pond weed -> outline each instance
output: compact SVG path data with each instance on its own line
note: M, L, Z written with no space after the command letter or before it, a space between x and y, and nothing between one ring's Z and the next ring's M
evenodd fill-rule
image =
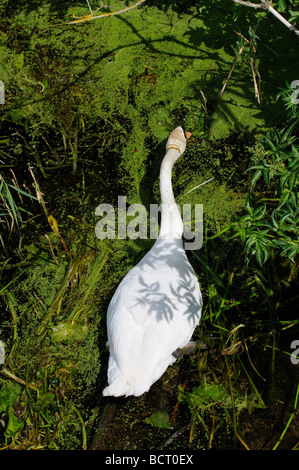
M295 72L297 50L291 37L281 44L264 14L259 14L258 66L263 78L261 93L263 108L255 101L251 75L242 68L231 79L221 100L218 95L235 57L236 27L245 36L256 17L251 11L239 16L239 22L232 24L232 1L199 5L195 2L154 2L123 17L77 26L66 27L71 14L83 15L86 7L59 3L43 4L35 8L31 4L2 2L1 45L1 77L8 85L5 112L1 108L1 170L7 182L10 166L20 182L35 191L30 176L24 176L24 169L32 165L49 210L55 219L73 261L69 261L64 248L50 228L41 208L35 204L31 222L21 229L21 242L13 240L1 281L1 336L5 339L8 361L1 370L1 392L10 399L1 408L1 441L3 446L19 449L27 448L72 449L85 448L95 427L89 428L105 381L106 335L104 320L109 299L121 278L140 259L151 243L147 240L96 241L94 208L101 202L115 203L119 194L126 194L128 203L159 201L158 172L167 133L179 123L192 132L193 141L174 171L174 189L179 203L204 203L204 246L200 252L188 253L201 282L205 307L202 324L196 335L210 346L207 351L196 350L190 358L182 359L169 374L177 371L177 379L165 389L169 400L166 407L152 395L149 407L146 397L121 403L112 426L116 436L121 428L128 433L119 445L129 449L145 447L156 449L158 444L172 449L244 446L241 427L244 414L261 410L264 380L269 364L259 367L265 344L275 360L279 346L278 337L284 327L295 325L296 276L288 256L279 258L271 252L262 267L252 255L246 268L244 261L244 246L242 238L229 239L232 225L244 207L252 173L245 173L251 157L253 164L260 164L265 156L255 144L255 137L269 130L286 111L273 101L279 85ZM267 171L277 193L269 193L266 181L256 178L255 194L251 206L253 211L267 203L267 210L256 213L248 225L257 220L271 224L276 236L269 239L281 243L280 233L295 215L290 191L271 221L268 216L276 203L284 161L280 158L271 163L268 156L263 168ZM161 408L170 418L177 403L178 385L180 402L172 430L157 428L144 420ZM292 179L288 174L281 186L291 191ZM215 178L197 190L186 193L209 178ZM167 374L157 385L162 390L169 378ZM277 59L277 54L284 57L285 67ZM275 46L276 53L270 52L266 45ZM115 445L111 439L107 447Z

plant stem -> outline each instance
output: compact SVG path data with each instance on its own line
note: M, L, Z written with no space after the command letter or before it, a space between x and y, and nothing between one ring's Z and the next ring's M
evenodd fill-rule
M85 450L87 449L87 437L85 424L82 416L78 409L73 405L72 406L73 410L74 410L78 417L82 427L82 441L83 441L82 445L82 449Z
M298 381L297 388L294 402L294 406L293 411L289 418L285 427L281 434L279 439L276 443L272 449L272 450L276 450L283 438L293 419L296 412L298 400L299 392L299 383Z
M231 376L230 372L229 367L227 356L224 356L225 362L227 368L227 372L229 381L230 394L231 398L233 415L233 423L234 439L236 439L238 433L237 432L237 418L235 405L233 389L231 380Z
M3 367L1 370L1 372L9 377L22 385L27 386L33 390L36 391L38 391L38 387L31 384L26 384L26 382L22 379L21 379L13 374L12 372L7 369Z
M238 58L242 55L244 47L245 46L241 46L241 47L237 55L234 60L231 68L227 78L218 96L220 97L222 96L224 92L228 82L236 65Z
M114 12L110 12L101 14L102 15L93 16L93 13L87 15L80 19L69 22L68 24L72 24L81 22L88 21L95 19L99 19L100 18L113 16L129 11L145 2L145 0L138 0L135 5L130 6L118 11ZM99 9L94 12L95 14Z
M265 10L267 10L271 13L280 21L293 32L297 35L299 35L299 30L298 30L290 23L279 13L270 5L271 2L266 0L262 0L261 3L257 4L240 0L232 0L236 3L249 7L257 9L257 8L261 8Z

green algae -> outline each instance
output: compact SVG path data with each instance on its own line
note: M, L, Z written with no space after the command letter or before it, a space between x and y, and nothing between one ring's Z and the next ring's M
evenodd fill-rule
M12 51L10 39L13 33L11 26L4 33L7 38L2 47L5 67L3 78L9 85L7 96L12 103L8 111L12 118L29 120L31 131L36 128L48 139L45 127L49 126L68 148L67 157L77 162L79 148L96 122L101 139L107 141L107 135L111 136L110 147L104 146L100 153L117 155L120 160L120 178L133 202L140 200L139 187L144 175L144 167L153 146L163 141L173 127L181 123L191 130L194 138L199 139L206 135L210 138L225 138L232 132L262 132L267 126L268 113L263 111L254 98L252 76L246 66L236 69L221 100L218 94L227 76L234 57L234 49L238 37L232 30L236 26L246 37L253 15L242 17L236 25L230 14L234 11L230 2L224 2L216 8L191 6L185 12L183 7L161 8L154 5L136 9L127 14L79 25L70 25L54 22L62 13L61 22L72 14L79 16L83 13L83 7L69 7L54 11L47 3L37 9L29 8L14 11L14 20L19 26ZM264 49L262 42L259 63L261 67L277 54ZM264 100L269 102L268 87L263 87ZM42 157L43 166L50 162L48 153ZM202 106L202 92L207 100L205 111ZM265 22L265 15L261 13L256 16ZM217 29L210 27L214 23L219 25ZM272 79L271 90L276 88ZM293 65L289 63L291 76ZM20 95L23 103L19 107ZM280 84L278 77L275 85ZM16 89L21 90L14 96Z
M23 385L16 398L24 403L25 411L19 421L22 426L23 439L15 444L16 448L45 448L73 448L78 446L77 431L78 424L77 420L79 411L74 411L74 407L77 402L81 410L85 399L91 401L97 387L97 382L101 368L101 356L98 342L99 326L102 317L99 303L98 286L101 281L103 268L107 259L107 252L97 256L95 249L89 249L82 255L82 244L74 262L64 260L63 250L56 252L56 264L51 258L51 253L42 250L35 259L31 261L32 265L13 288L13 294L7 293L2 294L2 299L7 300L16 330L13 346L7 340L7 350L11 350L7 364L3 371L1 382L6 386L8 376ZM12 326L9 317L1 325L1 331ZM52 436L41 434L40 427L47 426ZM75 248L71 248L71 253L75 256ZM50 396L51 401L44 401ZM31 431L33 425L36 432Z
M7 147L1 148L1 158L17 166L38 163L38 175L50 206L62 222L68 246L75 262L69 263L60 245L51 239L58 265L46 244L27 239L21 255L32 264L14 284L12 297L2 297L9 307L0 331L14 330L18 334L8 344L12 351L9 365L14 378L3 377L4 385L17 384L17 394L11 396L27 404L22 442L15 431L15 447L81 448L82 420L74 409L74 403L87 421L106 379L104 362L106 337L104 319L108 302L117 284L148 248L153 241L116 240L109 244L103 243L94 244L94 207L101 202L115 202L118 194L127 194L128 203L141 202L147 204L160 201L158 174L167 135L179 123L192 132L192 138L183 157L174 168L174 191L179 203L204 204L204 224L209 234L216 234L231 224L243 207L247 180L242 174L246 167L243 161L245 144L276 122L281 115L273 103L277 88L286 78L295 79L295 49L293 40L276 42L265 13L257 14L261 18L258 66L262 76L262 107L255 101L251 72L245 67L236 68L221 99L218 94L228 74L235 55L236 38L235 27L246 36L257 20L250 12L233 24L231 0L199 7L194 1L186 9L183 2L152 2L125 15L78 25L65 25L72 13L78 16L86 14L86 7L52 2L25 6L17 1L13 11L5 0L0 4L5 20L1 25L1 79L5 82L7 101L5 115L1 115L4 133L14 123ZM141 437L147 434L147 447L155 448L155 431L142 427L138 404L144 405L143 418L157 411L155 407L149 409L144 397L128 408L121 409L115 427L128 430L137 425L141 435L124 442L125 448L136 448L143 443ZM210 177L214 180L185 195L189 191ZM36 224L36 234L44 233L44 224ZM284 67L277 59L277 54L284 54ZM73 167L73 180L67 173ZM15 378L23 380L21 389ZM159 434L165 441L170 435ZM115 9L123 3L115 1ZM44 434L45 426L52 432ZM264 44L272 45L272 52ZM200 278L206 282L204 272Z
M19 55L4 59L6 67L4 79L10 84L10 88L19 87L23 96L23 102L21 110L13 106L11 111L17 117L34 115L45 124L54 124L63 133L75 132L70 127L71 110L82 115L85 121L86 109L92 119L102 118L105 123L110 123L126 141L128 125L130 129L127 151L131 156L137 143L146 159L147 155L145 140L151 138L160 143L175 124L173 117L183 105L185 109L186 125L191 125L195 138L202 134L201 122L200 89L204 92L208 100L214 99L226 75L233 52L227 53L225 44L215 47L217 33L207 29L205 16L197 13L195 7L190 14L182 15L170 10L164 11L152 7L137 10L130 14L78 26L55 25L49 29L37 18L39 14L36 10L25 10L14 17L23 33L22 42L29 50L23 57L23 63L16 75L16 61ZM246 115L242 116L242 129L248 128L247 121L251 122L250 131L256 121L256 127L262 127L262 116L256 116L256 107L251 94L243 91L249 87L250 77L229 88L229 97L225 96L215 115L213 132L217 137L227 135L238 118L241 106ZM68 121L68 126L63 118L55 124L61 113L58 108L62 105ZM47 22L52 17L44 4L42 19ZM38 27L38 34L29 34L28 28ZM219 18L225 13L225 5L218 14ZM42 83L44 90L41 95L38 83ZM60 98L56 101L54 95L58 89ZM37 53L39 68L34 67ZM51 106L45 110L44 100ZM127 125L122 124L120 116L124 119ZM122 158L127 162L127 152ZM7 54L7 46L2 48Z

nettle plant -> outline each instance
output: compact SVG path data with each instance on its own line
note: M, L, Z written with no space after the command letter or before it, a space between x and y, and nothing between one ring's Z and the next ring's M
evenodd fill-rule
M298 105L291 107L293 122L286 128L280 130L274 129L269 131L256 146L250 149L252 162L247 171L254 171L251 181L251 193L247 196L245 206L246 214L239 219L234 225L234 238L240 237L245 246L246 264L254 257L260 266L264 264L272 251L294 262L299 253L298 232L299 213L298 204L298 187L299 153L298 146L295 145L296 137L292 133L298 121ZM266 184L267 191L253 191L259 181L259 185ZM283 94L278 94L286 98L288 90Z
M299 80L295 80L291 83L286 82L285 87L279 87L279 92L277 93L276 100L281 98L283 102L288 113L288 119L291 121L298 121L299 117Z

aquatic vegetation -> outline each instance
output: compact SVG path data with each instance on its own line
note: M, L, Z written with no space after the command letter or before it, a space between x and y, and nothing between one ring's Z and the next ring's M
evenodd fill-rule
M151 246L152 240L96 240L94 233L96 222L94 208L102 202L116 204L118 195L126 195L128 204L159 202L158 172L168 131L181 124L193 134L182 166L178 161L173 180L177 203L204 204L204 244L200 251L189 252L205 298L201 332L195 331L195 337L207 344L208 349L197 348L190 357L181 359L172 369L173 383L163 376L153 393L168 394L161 401L148 395L119 407L108 429L113 438L103 441L107 447L115 445L128 449L152 448L243 448L259 448L250 432L244 437L244 419L253 423L267 405L267 413L282 406L276 401L272 409L268 391L274 387L278 397L285 391L291 399L291 410L272 445L282 447L296 420L297 389L290 389L294 381L284 377L284 390L275 387L282 355L288 357L288 341L298 325L296 303L298 299L297 258L297 218L298 106L292 100L292 81L297 80L298 38L286 35L285 26L271 23L265 12L246 11L229 0L218 2L149 1L123 15L67 26L73 14L79 18L87 14L86 3L42 3L37 6L27 2L0 0L1 78L5 85L5 104L0 107L1 202L6 208L1 216L2 244L0 275L0 340L5 342L5 360L0 373L0 441L3 448L87 449L104 409L97 401L105 384L107 359L105 318L108 302L121 279ZM256 99L251 67L252 57L261 76L259 91L261 107ZM244 55L239 57L222 96L218 97L244 41ZM35 199L37 184L44 200L44 207ZM123 6L123 1L113 1L115 11ZM7 243L13 220L15 230ZM36 181L26 169L31 166ZM289 15L296 19L296 11L290 10ZM295 446L290 438L285 447ZM13 169L17 184L11 181Z
M21 213L27 212L27 215L31 213L27 210L25 210L23 201L22 196L35 200L37 200L37 198L31 194L23 190L19 187L14 174L12 170L11 171L13 178L13 184L10 184L5 181L4 177L0 174L0 207L1 209L0 218L1 216L0 223L5 225L6 231L8 235L3 239L3 237L0 233L0 240L3 248L6 252L6 243L11 236L13 231L20 228L20 226L23 222ZM19 202L15 201L19 198Z
M171 425L168 414L165 412L159 411L145 419L145 422L153 426L160 428L170 429Z
M6 300L9 311L6 319L1 322L1 333L7 331L13 321L15 332L13 340L9 338L7 344L8 355L5 366L2 370L2 391L9 387L8 379L23 385L13 400L22 403L23 411L13 432L8 408L2 409L8 420L4 417L6 437L10 437L13 441L8 440L7 445L14 443L14 448L68 448L77 447L79 441L77 435L81 428L77 421L83 403L87 396L91 398L101 366L100 352L98 342L98 326L101 319L95 299L98 299L97 290L107 258L107 252L98 257L95 249L90 249L81 255L77 252L76 261L67 261L61 250L55 253L59 261L58 266L51 258L51 253L42 250L35 261L14 287L13 294L2 287L2 300ZM22 426L22 440L16 437ZM75 405L80 395L79 406ZM44 433L41 431L43 427L48 431ZM74 382L77 390L74 394Z
M208 382L212 377L203 376L201 385L189 392L185 392L180 388L178 398L181 403L187 403L192 416L192 422L190 434L190 445L195 438L195 429L202 427L207 441L207 448L211 448L215 445L213 441L218 441L218 435L228 423L234 430L235 437L240 439L241 443L243 443L237 428L237 418L243 409L252 409L264 407L261 397L253 390L248 396L248 391L244 389L244 384L240 384L236 381L233 388L229 386L225 386L214 378L215 382ZM238 389L234 388L238 385Z
M246 201L245 208L248 214L241 217L234 225L236 233L234 237L239 236L245 244L246 262L248 263L251 257L255 256L261 267L269 257L271 249L294 262L296 261L299 252L298 239L298 193L299 155L298 147L294 144L298 137L291 134L296 124L296 120L286 129L268 131L260 141L258 145L251 149L253 163L249 166L248 171L255 170L251 182L252 191L262 177L267 187L267 194L263 194L259 201L266 203L256 208L253 207L252 196L248 195Z

